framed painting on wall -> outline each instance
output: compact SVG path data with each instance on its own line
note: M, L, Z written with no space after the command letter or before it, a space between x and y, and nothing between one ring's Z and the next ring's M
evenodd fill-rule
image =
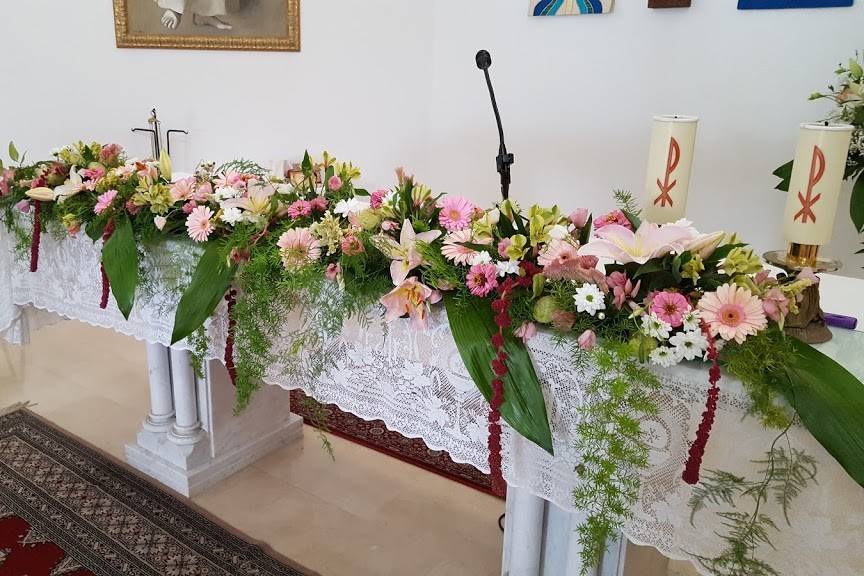
M171 48L192 49L300 51L300 31L299 0L113 0L117 48Z
M614 0L530 0L530 14L533 16L556 16L590 14L598 14L611 12Z
M841 7L853 6L853 0L738 0L738 9L742 10L757 9L774 9L797 8L818 8Z

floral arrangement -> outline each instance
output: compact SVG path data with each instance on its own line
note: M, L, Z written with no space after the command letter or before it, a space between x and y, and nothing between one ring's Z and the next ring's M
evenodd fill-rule
M323 342L353 316L367 319L381 303L386 321L407 316L419 331L428 326L430 306L444 303L455 341L469 373L490 404L489 441L493 486L502 493L500 419L551 454L552 440L541 387L525 342L548 329L573 350L573 363L594 366L578 433L582 458L574 502L589 515L579 534L587 567L596 562L638 498L639 473L647 466L648 451L639 422L657 409L652 396L660 384L655 372L684 361L708 364L706 408L681 478L693 486L693 514L711 505L735 505L734 497L753 500L753 511L719 511L725 520L727 548L717 557L698 560L716 574L776 574L756 556L776 525L759 507L773 492L784 505L815 480L815 462L804 453L769 447L765 477L755 481L700 467L714 421L721 370L742 380L752 399L751 413L783 437L797 417L860 484L864 485L864 457L860 443L864 402L861 383L833 361L783 333L784 320L796 311L801 292L819 279L807 270L795 276L771 276L751 248L727 232L701 233L686 220L660 225L643 221L629 193L615 192L619 208L595 218L582 208L566 214L557 207L529 206L507 199L485 210L464 197L437 195L400 169L393 187L369 192L355 185L361 171L328 155L316 162L308 155L284 174L270 174L250 161L200 165L192 176L173 177L170 159L128 160L120 146L78 143L55 152L54 159L27 165L10 144L13 165L3 169L0 184L0 215L22 254L30 254L32 271L38 269L39 239L44 229L60 235L84 233L102 243L103 307L111 291L121 312L128 317L139 285L139 254L154 243L174 238L202 246L200 260L177 305L172 341L188 338L200 348L206 346L205 322L224 298L230 323L224 358L242 408L275 358L298 358L288 367L301 377L318 376L330 361ZM285 348L273 349L290 313L301 315Z
M815 92L809 96L810 100L829 100L837 106L825 120L849 124L854 127L847 160L845 180L854 181L850 206L850 216L858 233L864 232L864 64L857 52L855 58L850 58L846 64L840 64L834 73L837 77L836 84L828 85L828 92ZM773 173L782 179L776 188L787 192L792 171L792 160L777 169Z

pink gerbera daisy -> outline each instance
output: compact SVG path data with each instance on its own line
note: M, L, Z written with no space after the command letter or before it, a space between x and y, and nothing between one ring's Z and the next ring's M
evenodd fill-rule
M443 240L442 254L445 258L459 265L466 265L476 253L476 251L460 244L475 242L472 239L472 233L470 229L464 229L447 235ZM488 242L476 242L479 243L489 243Z
M190 238L198 242L205 242L214 229L212 218L214 214L210 208L206 206L197 206L191 212L187 218L186 222L187 232Z
M95 214L100 215L109 208L116 197L118 193L117 190L112 189L105 192L98 197L94 209Z
M725 340L734 340L739 343L743 343L747 336L754 335L767 326L767 320L760 299L751 293L748 289L730 284L726 284L718 288L716 292L705 294L699 302L698 307L704 321L708 323L712 336L720 335Z
M470 226L475 210L475 205L463 197L453 196L447 196L440 202L441 210L439 216L439 221L444 228L451 232L460 231Z
M494 264L489 263L485 264L476 264L471 267L466 278L466 284L472 294L476 296L484 297L498 286L497 277L497 269Z
M659 292L653 299L651 305L651 311L657 315L660 319L674 327L682 326L684 314L690 310L690 305L686 297L677 292Z
M290 270L295 270L300 268L317 260L321 255L321 249L319 241L313 236L308 228L289 229L281 235L277 242L284 267Z

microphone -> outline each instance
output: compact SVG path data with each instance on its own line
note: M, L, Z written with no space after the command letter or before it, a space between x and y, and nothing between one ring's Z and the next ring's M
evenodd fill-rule
M511 181L510 166L515 162L514 155L507 152L500 115L489 73L489 69L491 66L491 56L487 50L481 50L475 55L475 60L478 68L483 70L490 96L498 130L500 143L499 148L499 153L496 159L497 171L499 172L501 180L501 190L502 198L506 200L509 196L509 188Z

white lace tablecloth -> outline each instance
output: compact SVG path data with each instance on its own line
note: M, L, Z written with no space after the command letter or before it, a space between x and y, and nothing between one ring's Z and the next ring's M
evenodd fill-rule
M285 388L302 388L321 402L332 403L365 419L382 419L389 428L409 437L422 437L431 449L446 450L454 460L487 472L486 423L488 406L465 371L442 309L434 310L427 333L415 333L406 320L387 325L376 320L366 327L351 322L328 346L337 364L314 383L286 377L281 366L273 366L264 381ZM27 259L13 254L11 238L0 231L0 331L9 342L25 342L30 330L65 316L154 343L169 344L177 296L153 286L145 286L129 321L123 319L112 300L107 311L98 308L101 289L99 269L100 246L83 237L58 241L44 235L38 273L29 273ZM688 447L703 412L707 383L706 367L682 366L660 373L664 385L658 397L659 415L644 423L653 448L637 506L624 531L633 542L654 546L669 557L685 558L691 553L709 556L718 552L723 544L715 533L723 529L713 511L702 512L691 527L687 502L691 491L680 479ZM794 503L791 527L782 522L782 514L771 501L767 507L782 529L773 539L777 551L766 550L762 557L787 576L864 575L864 489L856 485L804 428L791 431L793 446L804 449L819 460L819 485L804 492ZM540 334L529 346L542 382L554 438L555 458L505 427L503 469L508 484L523 488L574 513L571 494L577 479L579 456L573 445L577 408L583 400L583 384L591 374L574 371L565 348L556 347L549 335ZM747 401L740 384L724 377L716 421L704 466L754 476L759 468L748 461L763 456L775 434L745 415ZM837 331L835 339L821 349L864 377L864 334ZM150 257L146 266L164 273L163 284L176 283L176 263L190 261L188 245L181 244ZM226 323L224 301L209 325L212 358L222 358Z

